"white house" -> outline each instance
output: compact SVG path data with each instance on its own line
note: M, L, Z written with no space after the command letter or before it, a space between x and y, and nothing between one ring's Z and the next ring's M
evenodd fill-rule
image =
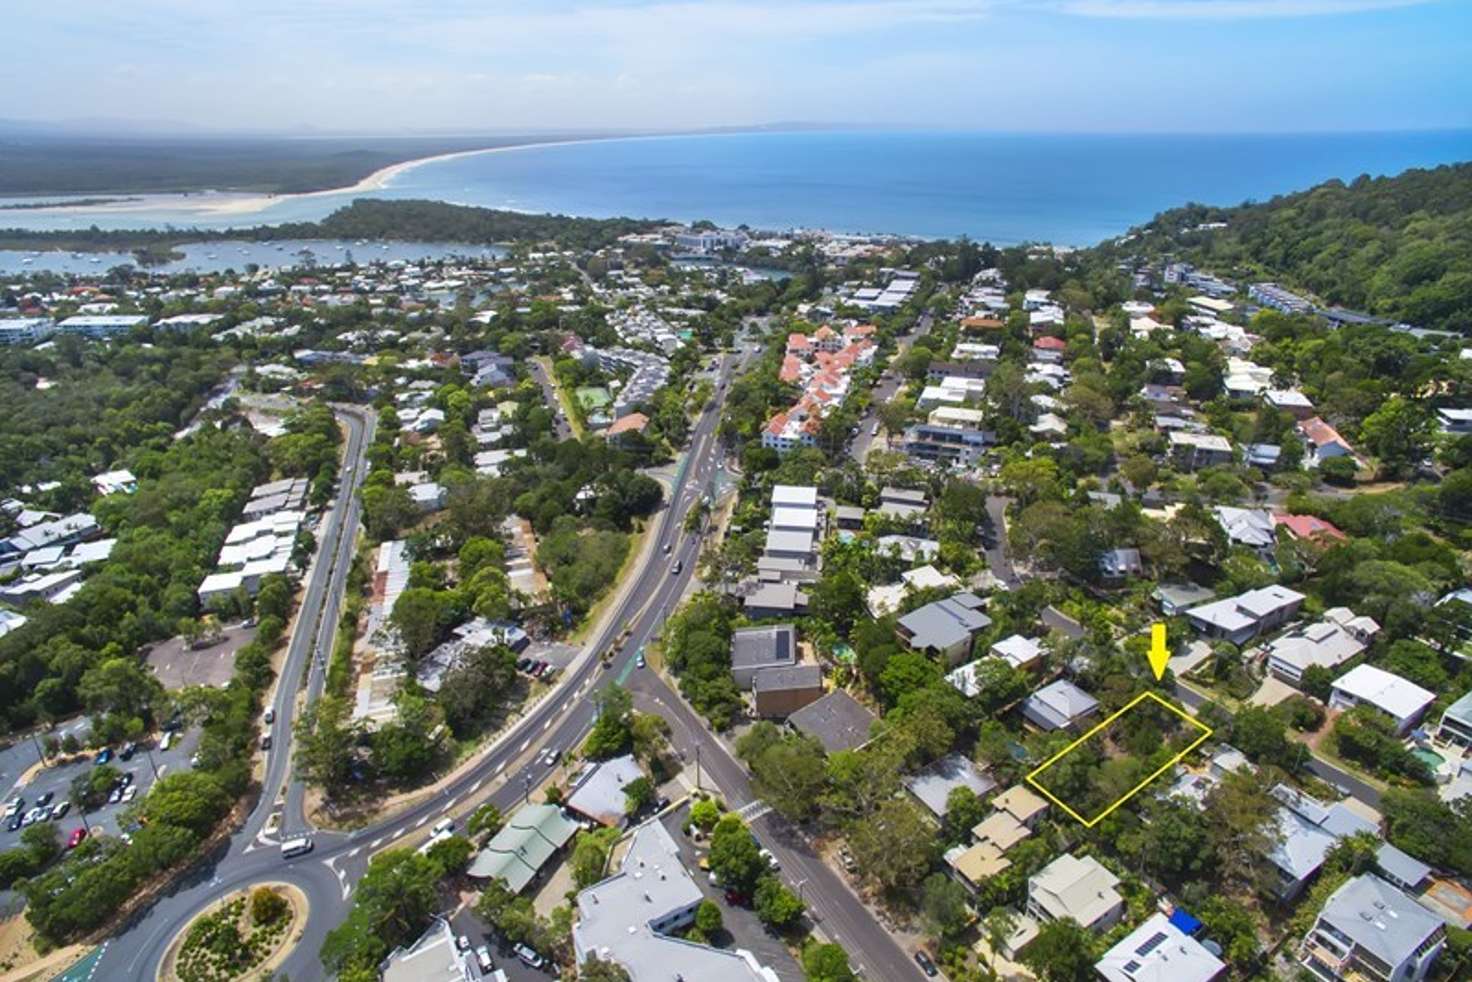
M1361 664L1332 683L1330 708L1346 710L1361 705L1368 705L1380 710L1393 720L1398 734L1403 735L1420 722L1435 699L1435 694L1395 674L1368 664Z

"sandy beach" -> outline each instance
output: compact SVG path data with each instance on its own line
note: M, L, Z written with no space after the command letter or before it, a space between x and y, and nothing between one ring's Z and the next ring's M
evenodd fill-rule
M272 194L225 192L201 192L141 195L106 205L88 205L82 210L63 205L53 208L35 209L30 213L64 215L84 210L88 214L124 215L166 209L187 218L190 214L205 217L239 216L247 217L288 202L326 197L345 197L384 190L402 175L426 164L471 156L626 139L645 139L649 137L592 137L583 139L534 142L444 153L400 162L380 168L350 186L288 194Z

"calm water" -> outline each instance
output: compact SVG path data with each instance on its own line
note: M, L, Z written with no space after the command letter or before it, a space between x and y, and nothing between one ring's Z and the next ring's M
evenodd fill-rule
M1118 234L1161 210L1190 201L1230 205L1303 188L1329 178L1390 174L1412 167L1472 159L1472 131L1284 136L1087 136L865 131L746 134L631 139L522 149L430 163L402 174L373 198L430 198L474 205L601 217L626 216L743 223L765 228L820 227L833 230L951 237L962 233L1004 244L1035 239L1083 246ZM319 218L348 201L349 194L280 200L248 216L198 215L190 210L210 196L150 198L116 215L92 210L0 213L0 225L40 228L113 227L172 224L217 227Z
M249 263L264 268L298 267L314 263L320 266L338 265L351 261L361 264L399 260L413 262L461 257L501 257L507 253L503 248L464 244L397 242L359 244L353 241L315 240L285 240L271 243L225 241L181 244L177 248L185 257L162 265L146 267L146 271L159 273L244 271ZM128 252L72 253L64 251L26 251L0 250L0 275L43 271L59 273L98 274L119 265L138 265Z

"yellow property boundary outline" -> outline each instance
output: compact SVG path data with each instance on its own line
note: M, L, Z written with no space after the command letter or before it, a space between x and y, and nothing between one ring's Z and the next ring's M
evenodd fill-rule
M1214 731L1193 717L1184 709L1166 700L1153 691L1146 690L1029 773L1025 780L1070 816L1086 827L1092 827L1110 814L1179 762L1212 735ZM1115 802L1091 819L1087 819L1053 794L1036 779L1040 774L1146 699L1151 699L1201 731L1201 735Z

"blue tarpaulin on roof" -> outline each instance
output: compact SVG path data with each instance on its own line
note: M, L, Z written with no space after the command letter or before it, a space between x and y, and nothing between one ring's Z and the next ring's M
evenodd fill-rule
M1194 936L1202 927L1201 922L1187 912L1178 908L1169 916L1169 922L1187 936Z

